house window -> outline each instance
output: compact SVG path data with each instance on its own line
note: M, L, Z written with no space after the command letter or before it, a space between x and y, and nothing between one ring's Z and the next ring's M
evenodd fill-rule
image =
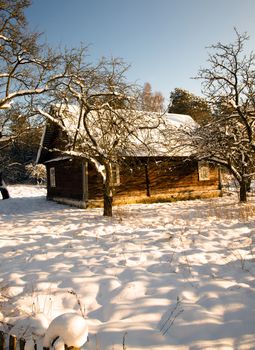
M120 170L119 165L115 164L112 164L112 182L114 186L119 186L120 184Z
M55 173L55 169L56 168L52 167L49 169L50 179L50 187L56 187L56 182Z
M199 181L205 181L210 179L209 164L206 162L199 162L198 165L198 169Z

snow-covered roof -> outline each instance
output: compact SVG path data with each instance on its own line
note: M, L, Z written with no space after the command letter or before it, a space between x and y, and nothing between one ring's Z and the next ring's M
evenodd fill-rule
M163 117L167 122L173 126L178 128L184 126L190 126L190 127L198 125L196 123L191 116L182 114L164 113Z
M191 153L191 149L184 145L183 138L180 131L186 128L192 128L197 126L196 122L188 115L168 113L160 114L161 113L139 111L121 110L117 110L118 114L123 114L123 119L129 118L131 114L135 115L134 124L130 126L135 131L128 135L127 141L123 144L119 150L120 156L134 156L138 157L151 156L189 156ZM62 108L57 107L59 118L58 122L61 127L72 138L77 133L82 143L86 142L86 133L82 124L78 128L78 120L80 113L79 107L70 104L68 107ZM112 138L107 128L104 129L100 128L99 123L98 111L92 111L88 116L90 123L90 131L96 139L104 136L105 131L110 144L114 142L114 133ZM39 160L43 144L42 140L37 159ZM104 152L104 143L101 147L101 151Z
M146 123L150 119L156 126L159 121L161 125L165 123L165 126L174 127L179 128L183 126L188 126L193 127L197 125L197 124L191 116L182 114L170 113L161 113L144 111L140 111L133 111L138 117L141 116L141 117L145 116L150 118L145 118ZM77 105L69 105L61 108L57 107L59 108L58 113L62 116L62 120L64 124L67 129L72 129L77 130L77 117L79 116L80 110ZM122 110L117 110L118 113L123 113L123 115L130 114L132 111ZM92 115L96 115L97 111L93 111L89 113Z
M197 123L188 115L169 113L160 114L156 113L149 113L153 120L152 124L156 125L157 121L158 121L157 127L147 128L140 130L137 138L130 143L130 147L133 147L133 152L137 157L148 156L163 156L186 157L191 156L192 150L186 141L185 143L186 135L183 131L197 126Z

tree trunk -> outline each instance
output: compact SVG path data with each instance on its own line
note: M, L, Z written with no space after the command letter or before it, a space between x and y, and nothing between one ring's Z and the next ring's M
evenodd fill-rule
M4 200L10 198L9 193L7 189L8 188L2 187L0 187L0 191L2 195L2 199Z
M240 183L240 187L239 198L240 202L247 202L247 185L245 180L243 178Z
M103 215L106 216L112 217L112 205L113 199L111 194L109 194L109 190L104 186L104 210Z
M251 192L251 178L249 178L248 177L247 182L246 188L247 192Z
M222 179L222 175L221 168L222 167L218 166L218 188L220 192L220 197L223 197L223 190Z
M151 194L150 191L150 182L148 170L148 163L146 163L145 166L145 172L146 188L146 194L149 198Z
M112 217L112 211L113 195L112 176L111 166L112 165L109 164L105 165L105 172L106 176L105 181L103 187L104 208L104 210L103 215L106 216Z
M2 195L2 199L4 200L10 198L9 193L7 189L6 185L3 179L2 172L0 172L0 191Z

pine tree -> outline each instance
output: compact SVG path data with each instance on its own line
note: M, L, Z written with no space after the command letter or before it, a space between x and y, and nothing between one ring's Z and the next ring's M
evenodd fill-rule
M201 97L197 96L193 94L187 90L179 88L175 88L175 90L171 92L170 97L170 103L168 107L168 112L171 113L185 114L189 115L199 124L203 124L207 123L210 119L211 113L209 105L206 100Z

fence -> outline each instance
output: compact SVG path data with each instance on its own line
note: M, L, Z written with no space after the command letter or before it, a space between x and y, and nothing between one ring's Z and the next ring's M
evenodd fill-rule
M0 331L0 350L24 350L25 348L26 341L22 338L18 339L17 337L13 335L9 335L9 334L2 331ZM80 350L79 348L71 347L67 347L69 346L65 345L65 350ZM34 350L37 350L37 345L35 342L34 346ZM47 348L43 348L43 350L50 350Z
M24 350L25 346L25 340L21 338L22 339L17 340L16 336L10 335L2 331L0 331L0 350L8 350L6 349L13 350L17 350L17 348L20 350ZM35 346L35 350L36 350L36 344Z

